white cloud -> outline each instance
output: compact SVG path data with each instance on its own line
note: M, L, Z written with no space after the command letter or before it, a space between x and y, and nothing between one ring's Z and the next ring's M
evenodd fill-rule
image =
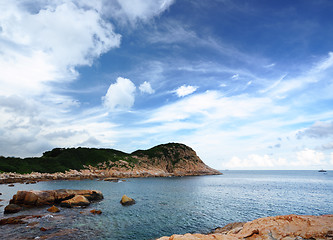
M304 150L297 152L297 162L292 162L291 164L295 166L320 166L326 164L322 161L325 159L325 155L321 152L316 152L315 150L309 149L304 149Z
M213 121L222 121L228 119L249 117L260 110L262 116L267 111L271 114L281 110L274 106L272 104L271 100L267 98L256 98L245 95L241 95L232 97L225 97L221 92L215 91L207 91L204 93L196 94L159 108L149 114L150 118L146 122L162 122L176 121L188 119L197 120L202 118L204 122Z
M333 167L333 151L330 155L330 163Z
M232 157L231 160L224 164L223 165L225 168L230 169L272 169L280 167L285 167L287 164L287 160L284 158L280 158L276 159L272 156L266 155L261 156L256 154L251 154L246 158L242 159L238 157Z
M177 95L179 97L183 97L191 94L196 91L198 87L194 86L186 85L188 86L184 85L183 85L174 91Z
M112 2L111 6L109 6L109 14L115 15L120 21L125 22L129 22L135 24L139 20L146 21L151 18L162 13L163 12L168 9L171 4L173 4L174 0L117 0Z
M119 110L129 110L133 105L135 100L135 96L134 96L136 88L132 81L128 79L120 77L118 77L116 83L110 85L110 86L105 96L103 98L102 97L104 106L110 111Z
M76 66L85 65L91 65L94 59L113 48L119 46L120 42L120 35L115 33L112 25L108 22L94 9L77 5L70 1L59 1L55 3L50 2L46 3L29 1L22 2L18 1L6 1L6 4L0 4L0 12L5 13L0 15L0 25L1 29L0 36L1 45L0 46L0 67L2 70L0 77L0 83L2 84L1 93L7 95L12 93L25 94L39 94L44 92L48 82L60 82L72 80L77 77L78 73L74 70ZM34 5L33 11L24 5Z
M152 89L151 84L148 82L146 81L139 86L139 90L143 93L153 94L155 91L156 90Z
M234 80L238 80L239 78L239 74L234 74L231 78Z
M333 121L328 121L326 122L320 121L316 122L313 125L306 129L298 132L297 135L298 138L305 136L312 138L326 138L332 136L333 136Z

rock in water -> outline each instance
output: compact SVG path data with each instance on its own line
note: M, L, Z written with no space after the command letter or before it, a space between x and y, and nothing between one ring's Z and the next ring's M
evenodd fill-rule
M16 204L10 204L6 206L4 210L5 215L6 214L11 213L16 213L22 210L22 207Z
M59 208L57 208L57 207L53 205L53 206L47 209L47 211L54 213L60 212Z
M120 203L124 206L132 205L135 204L135 200L125 195L123 195L121 200Z
M68 200L62 201L60 204L61 207L66 207L70 208L80 206L89 206L90 204L90 202L85 196L81 195L77 195L72 198Z

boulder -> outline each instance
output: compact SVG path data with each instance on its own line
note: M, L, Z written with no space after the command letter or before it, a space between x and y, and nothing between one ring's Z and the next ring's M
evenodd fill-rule
M54 213L60 212L59 208L57 208L57 207L53 205L53 206L47 209L47 211Z
M13 197L10 201L10 203L17 204L23 206L30 207L56 204L61 202L72 198L77 195L81 195L85 197L90 201L97 201L103 199L103 195L100 191L92 190L78 190L62 189L57 190L37 191L30 190L32 191L18 191Z
M109 177L111 178L105 178L104 181L117 182L119 181L119 178Z
M123 195L121 200L120 203L124 206L132 205L135 204L135 200L125 195Z
M81 195L75 195L74 197L68 200L62 201L60 204L61 207L67 207L69 208L81 206L89 206L90 204L90 202L85 196Z
M22 210L22 207L16 204L10 204L6 206L4 210L5 215L6 214L11 213L16 213Z
M102 211L101 210L97 210L93 209L94 210L90 210L90 213L94 214L98 214L98 215L102 214Z

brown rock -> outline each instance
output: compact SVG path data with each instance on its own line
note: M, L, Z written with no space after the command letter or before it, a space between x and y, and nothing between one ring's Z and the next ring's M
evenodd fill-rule
M12 184L9 184L8 187L14 187L16 185Z
M209 239L230 240L245 239L250 240L261 239L265 239L269 240L274 239L284 240L291 239L331 239L333 235L333 215L312 216L285 215L287 216L281 216L260 218L244 224L242 228L237 224L226 226L220 230L218 230L224 233L217 233L205 235L203 234L196 234L174 235L170 237L163 237L158 240L175 240L198 239ZM238 231L233 231L239 227Z
M12 213L16 213L22 210L22 207L18 205L14 204L10 204L6 206L4 210L4 213L7 214Z
M42 227L41 226L40 231L46 232L44 231L46 231L49 229Z
M102 214L102 211L100 210L96 210L94 209L89 211L93 214L98 214L98 215Z
M57 207L53 205L53 206L47 209L47 211L54 213L60 212L60 211Z
M14 217L13 217L2 219L0 219L0 225L13 224L23 224L28 222L25 222L34 218L40 218L43 216L41 215L22 215Z
M125 195L123 195L121 200L120 203L124 206L132 205L135 204L135 200Z
M100 191L92 190L80 190L58 189L60 190L37 191L18 191L13 197L10 201L10 203L17 204L23 206L32 207L36 206L51 205L62 202L62 201L70 199L77 195L81 195L85 197L90 201L95 201L103 199L103 195Z
M117 182L119 181L119 178L109 177L111 178L105 178L104 181Z
M242 229L244 224L246 223L244 222L235 222L233 223L227 224L227 225L221 228L218 228L213 231L213 233L221 233L225 234L232 233L237 233Z
M74 197L68 200L62 201L60 204L61 207L66 207L70 208L80 206L86 206L90 205L90 203L88 199L85 196L81 195L75 195Z

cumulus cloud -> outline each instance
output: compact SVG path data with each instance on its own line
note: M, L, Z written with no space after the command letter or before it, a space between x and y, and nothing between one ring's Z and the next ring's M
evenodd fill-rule
M272 156L268 155L251 154L244 158L240 158L235 156L222 165L226 168L235 169L305 169L314 168L316 169L321 167L319 166L327 166L328 162L325 157L324 153L320 152L310 149L305 149L296 153L296 158L292 160L280 157L276 158Z
M290 164L297 166L319 166L324 164L323 160L325 159L325 155L321 152L318 152L314 150L310 149L304 149L304 150L297 152L297 162L293 162Z
M118 77L116 81L116 83L110 85L110 86L105 96L102 98L104 106L110 111L119 110L129 110L133 105L135 100L135 96L134 96L136 88L132 81L128 79L120 77Z
M0 77L0 83L2 84L1 93L4 94L16 93L23 94L37 94L44 93L46 87L46 83L73 80L78 74L75 69L76 66L87 65L91 65L94 59L113 48L119 46L120 42L120 35L115 33L111 24L103 18L103 16L91 6L84 6L77 4L73 1L42 2L24 1L6 1L6 3L0 5L0 10L3 14L0 17L0 28L1 26L0 39L1 43L0 48L0 67L2 70Z
M255 154L252 154L245 158L242 159L238 157L233 157L226 163L223 165L227 168L234 169L269 169L279 167L284 167L288 164L286 159L284 158L279 158L275 159L274 157L267 155L263 155L263 156Z
M333 121L329 122L317 121L319 122L315 122L313 125L306 129L297 133L297 138L299 138L299 139L305 136L307 137L314 138L324 138L328 137L333 136Z
M151 84L148 82L146 81L139 86L139 90L143 93L153 94L155 91L156 90L152 89Z
M189 85L185 86L187 85L183 85L174 91L177 95L179 97L183 97L191 94L196 91L198 87Z

